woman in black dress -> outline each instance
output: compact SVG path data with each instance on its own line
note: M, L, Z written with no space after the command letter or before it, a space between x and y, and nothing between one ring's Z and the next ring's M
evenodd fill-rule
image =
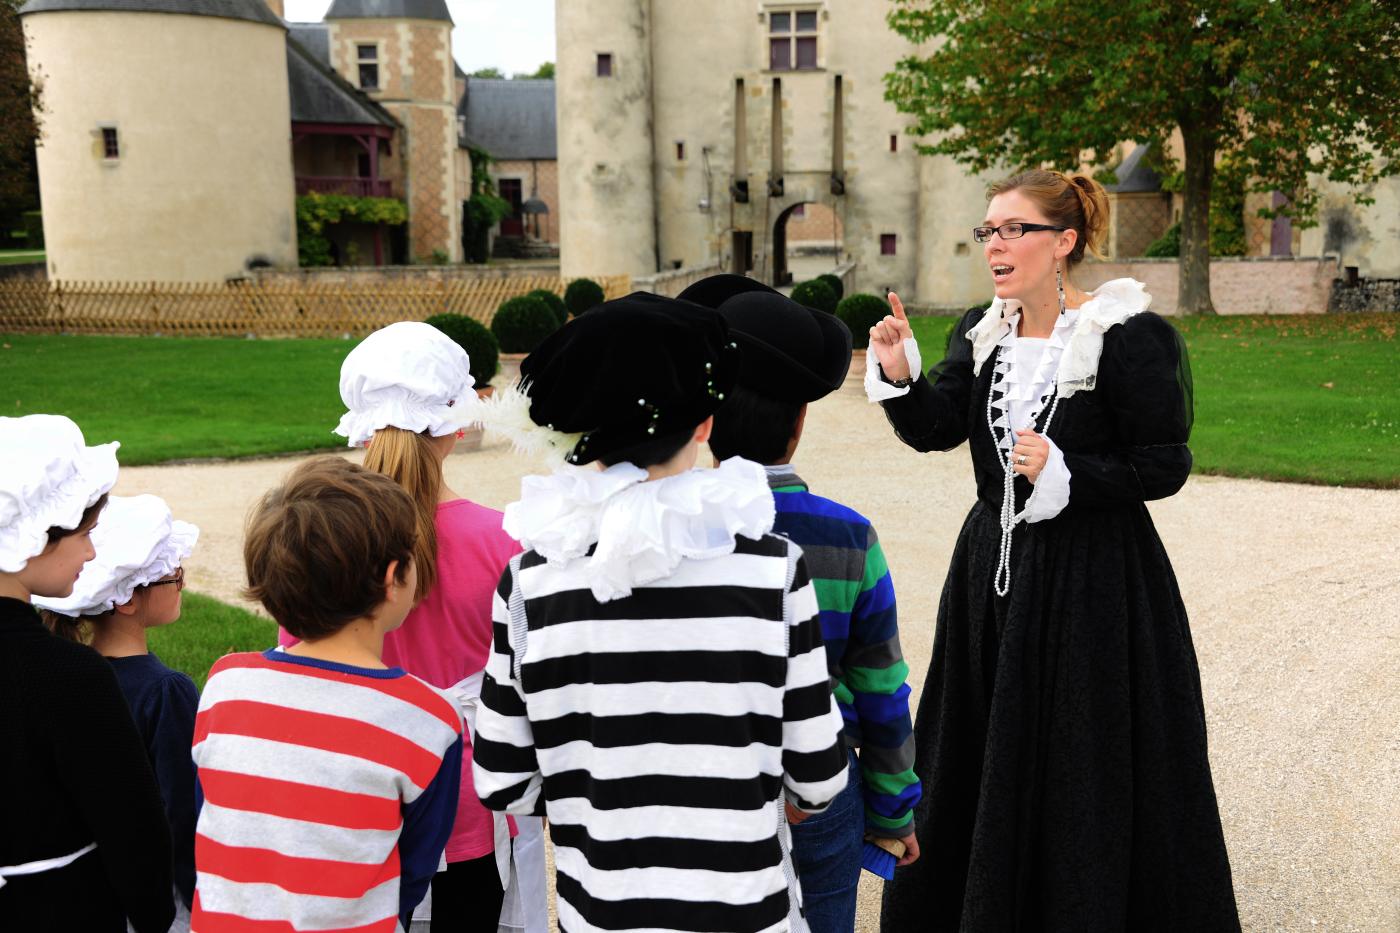
M1102 187L1088 178L1033 170L993 187L985 224L973 232L984 248L997 296L989 309L970 311L953 330L946 357L924 376L901 306L872 329L866 389L883 407L900 440L919 451L948 450L969 440L978 497L959 535L941 599L932 659L916 718L917 763L925 788L916 816L924 856L884 888L883 931L1238 931L1239 923L1209 765L1200 679L1186 615L1171 566L1144 503L1178 492L1190 473L1191 381L1185 344L1165 320L1145 310L1150 300L1139 282L1120 278L1087 294L1074 285L1071 271L1107 228L1108 206Z

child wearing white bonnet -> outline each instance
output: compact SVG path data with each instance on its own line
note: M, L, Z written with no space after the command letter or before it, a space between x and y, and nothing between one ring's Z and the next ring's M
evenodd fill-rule
M195 771L190 753L199 696L191 678L166 666L148 647L147 630L175 622L180 616L184 578L183 562L192 552L200 531L192 524L174 519L167 504L154 494L130 497L111 496L91 539L97 556L85 566L70 597L56 599L35 597L46 626L59 637L88 643L111 664L157 778L172 834L174 888L178 903L175 930L187 929L194 888Z
M111 930L131 926L140 933L165 933L174 915L171 881L171 839L158 786L110 665L89 648L56 638L45 630L30 600L69 598L85 564L95 556L91 536L117 477L116 442L88 447L77 425L62 416L34 415L0 419L0 736L0 771L6 776L6 831L0 834L0 915L9 929Z
M502 572L519 547L502 529L502 513L463 498L445 483L443 465L464 428L480 420L484 407L478 398L467 352L436 328L425 323L400 321L370 335L349 353L341 368L340 393L347 410L335 430L353 446L367 446L364 467L393 478L413 499L417 516L417 604L400 627L385 636L382 659L454 695L471 721L492 636L491 602ZM447 868L434 877L430 899L416 911L420 919L430 911L432 930L497 930L498 920L523 927L529 933L548 928L542 834L539 820L518 820L521 834L512 846L508 825L481 806L472 783L471 745L465 744L458 811L445 853ZM284 645L293 640L283 632Z

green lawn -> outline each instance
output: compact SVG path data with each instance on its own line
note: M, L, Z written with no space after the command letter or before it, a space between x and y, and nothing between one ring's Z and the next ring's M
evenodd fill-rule
M47 257L44 250L0 250L0 265L35 263L43 263Z
M1395 315L1359 314L1355 315L1247 316L1169 319L1185 337L1190 350L1195 392L1195 422L1191 442L1197 472L1309 483L1400 488L1400 342ZM911 319L926 365L940 360L955 317L924 317Z
M0 411L10 414L53 412L74 416L91 442L121 439L123 464L142 464L176 459L262 455L342 446L332 430L343 411L338 395L338 368L351 343L339 340L261 340L14 335L0 338ZM1199 472L1318 483L1400 488L1400 343L1393 314L1173 318L1190 346L1195 383L1196 419L1192 443ZM928 364L940 359L954 317L917 317L912 321Z
M181 617L174 624L149 631L149 647L166 664L191 676L202 690L211 666L220 656L233 652L265 649L276 645L277 629L275 623L246 611L186 590L182 595L183 600Z
M176 459L249 456L343 446L345 440L332 432L344 410L338 395L339 365L353 344L343 340L266 340L38 335L28 334L0 337L0 412L16 415L43 412L65 414L79 422L90 444L120 439L122 464L139 465Z

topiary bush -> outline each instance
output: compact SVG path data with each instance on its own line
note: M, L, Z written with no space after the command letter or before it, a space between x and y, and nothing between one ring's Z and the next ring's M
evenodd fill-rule
M500 305L491 323L491 331L496 337L502 352L513 353L528 353L559 327L559 322L549 305L539 298L526 295L508 299Z
M1180 222L1172 225L1156 240L1145 249L1144 256L1154 258L1178 258L1180 254Z
M565 288L564 301L570 315L577 316L604 302L605 296L603 288L591 279L581 278L573 281Z
M844 297L844 287L841 278L831 273L827 273L817 276L817 280L827 283L834 293L838 302Z
M842 299L836 307L835 315L847 325L851 332L853 349L867 349L869 342L869 329L890 313L890 306L885 300L875 295L866 293L856 293Z
M471 374L478 388L486 386L498 371L499 345L496 338L487 327L475 320L460 314L442 313L428 318L425 322L437 328L461 347L468 354Z
M829 285L819 279L815 279L798 284L791 293L791 298L798 303L807 307L829 313L834 313L838 302L837 295Z
M559 326L563 326L567 322L569 315L568 309L563 299L555 293L547 289L537 289L527 293L527 297L537 297L546 303L554 313L558 321Z

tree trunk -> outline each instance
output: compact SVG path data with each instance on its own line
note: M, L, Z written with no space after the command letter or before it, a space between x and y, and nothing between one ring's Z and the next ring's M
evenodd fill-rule
M1178 309L1181 314L1216 314L1210 291L1210 240L1209 218L1211 191L1215 166L1216 142L1214 127L1207 123L1184 120L1181 124L1185 154L1183 214L1181 224Z

